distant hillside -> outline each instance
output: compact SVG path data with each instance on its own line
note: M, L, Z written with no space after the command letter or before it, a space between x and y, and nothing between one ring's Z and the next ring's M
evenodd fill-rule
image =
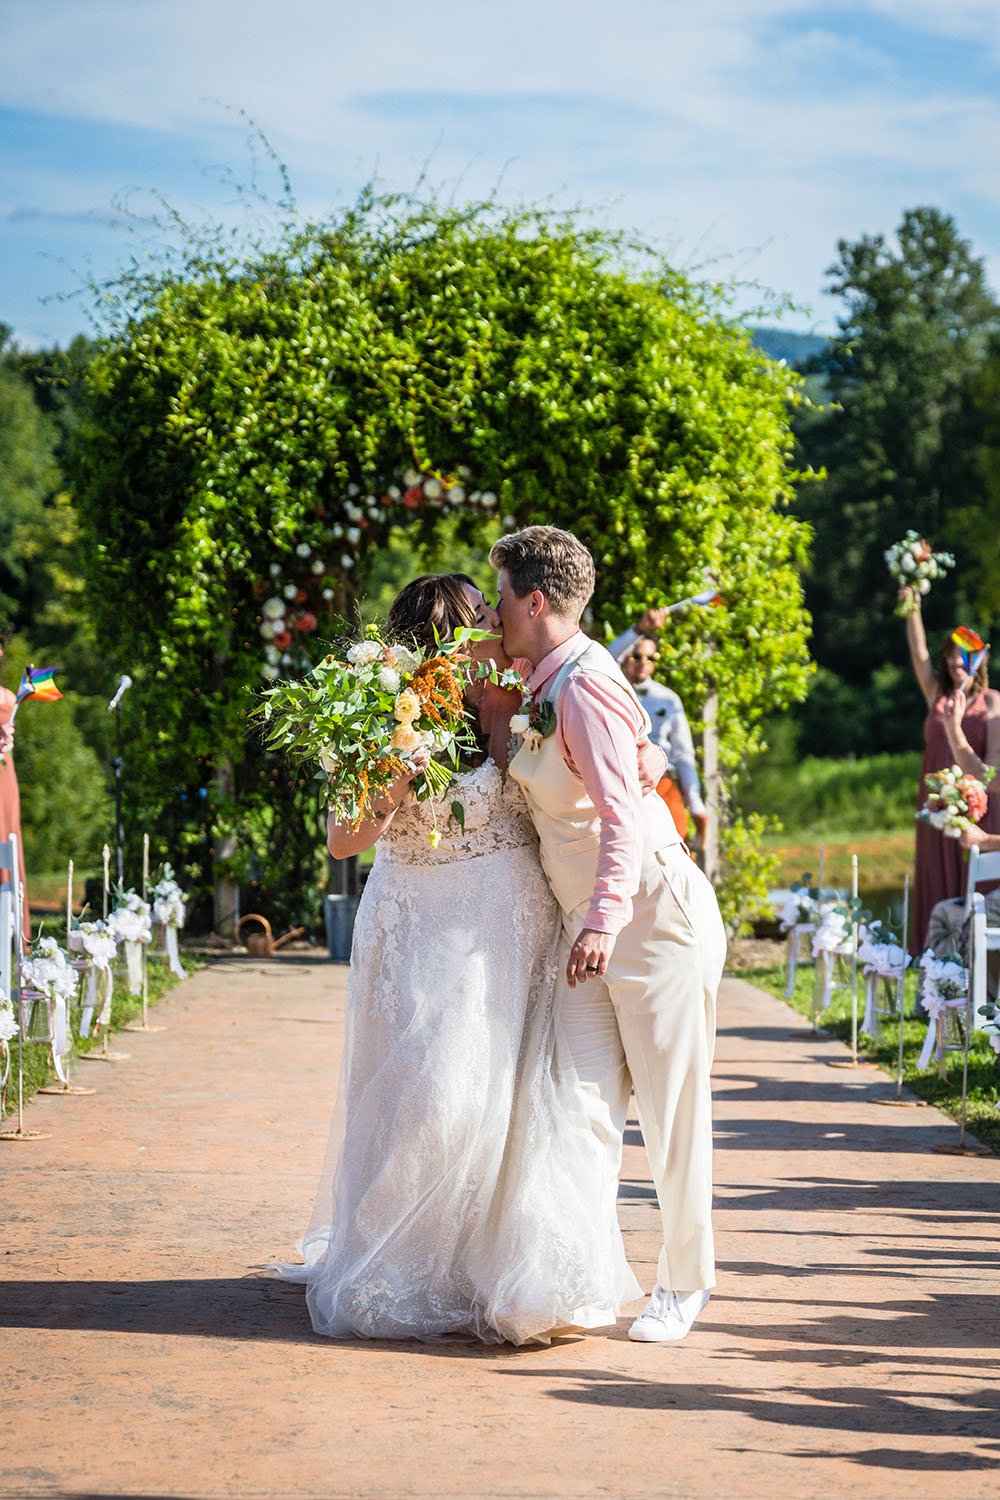
M768 357L777 361L784 359L789 366L800 367L807 360L822 350L828 341L826 337L818 334L794 331L776 327L752 327L750 331L753 341Z

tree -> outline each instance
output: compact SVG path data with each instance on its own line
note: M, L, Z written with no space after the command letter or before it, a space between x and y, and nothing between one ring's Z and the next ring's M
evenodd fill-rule
M17 369L7 327L0 324L0 618L11 624L25 608L29 591L28 571L16 541L19 528L41 521L46 500L58 483L58 470L55 459L55 432L37 406L30 384Z
M477 206L461 211L367 195L331 224L286 226L274 247L233 255L195 245L180 266L127 278L113 290L121 314L91 370L91 410L78 444L79 505L88 531L94 600L117 663L140 679L146 718L136 746L145 820L171 824L191 867L217 880L220 870L266 872L274 901L314 888L318 821L313 787L296 785L247 738L246 719L262 674L292 667L290 630L272 632L265 603L283 598L305 653L356 607L364 577L395 523L405 522L419 543L447 516L457 543L476 543L501 515L509 525L545 520L572 527L594 549L599 573L594 618L610 631L642 606L702 589L707 569L727 600L708 639L705 614L676 622L666 648L695 719L710 682L720 688L723 762L731 775L758 744L760 714L803 693L808 669L799 575L808 529L787 514L793 477L788 409L795 381L755 350L710 289L693 286L654 258L625 270L625 246L566 217ZM214 845L214 875L201 856Z
M1000 505L984 514L981 480L975 470L977 414L969 393L981 378L999 313L982 266L950 216L930 207L905 212L893 248L880 234L838 244L838 260L830 269L830 291L846 301L837 336L809 366L825 377L830 404L802 411L797 425L805 461L828 477L802 490L796 510L815 528L814 564L807 580L806 599L814 620L815 653L820 663L850 684L867 687L875 671L895 663L897 690L905 661L904 637L891 621L895 593L884 566L883 551L911 527L927 535L934 545L957 554L956 574L932 594L928 609L930 627L943 627L972 603L967 581L977 576L984 539L1000 529ZM860 734L899 733L899 723L858 725ZM867 737L855 748L884 748Z
M48 396L39 379L42 368L54 369L61 357L58 351L26 356L9 342L5 330L0 330L0 617L18 631L4 662L4 677L13 688L29 660L59 665L64 702L43 711L27 705L18 717L17 762L30 895L32 875L57 871L71 855L80 869L97 863L101 842L110 835L111 825L103 768L106 728L103 705L92 698L98 657L89 628L75 515L69 495L62 489L61 436L69 419Z

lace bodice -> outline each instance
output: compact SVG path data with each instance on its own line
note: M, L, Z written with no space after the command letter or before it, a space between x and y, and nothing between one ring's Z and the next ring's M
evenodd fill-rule
M412 801L401 807L377 843L377 857L422 866L435 866L511 849L537 845L537 839L523 794L515 781L503 775L495 762L490 758L474 770L460 773L440 799L424 802ZM452 802L461 802L465 815L463 832L450 812ZM436 825L441 837L436 849L428 837Z

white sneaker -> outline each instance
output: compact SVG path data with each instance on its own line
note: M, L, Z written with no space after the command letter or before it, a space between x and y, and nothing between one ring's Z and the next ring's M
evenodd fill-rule
M630 1327L628 1335L632 1341L643 1342L679 1341L685 1337L697 1317L710 1300L710 1290L697 1290L686 1293L677 1293L656 1285L647 1306Z

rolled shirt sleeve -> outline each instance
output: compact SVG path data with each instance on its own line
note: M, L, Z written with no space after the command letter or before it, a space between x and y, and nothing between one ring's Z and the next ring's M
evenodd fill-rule
M602 674L578 673L569 679L559 698L557 745L571 771L579 775L600 819L600 842L595 885L584 924L586 928L616 936L632 918L632 899L639 885L643 857L642 814L643 793L638 779L637 744L649 731L646 716L626 685Z

